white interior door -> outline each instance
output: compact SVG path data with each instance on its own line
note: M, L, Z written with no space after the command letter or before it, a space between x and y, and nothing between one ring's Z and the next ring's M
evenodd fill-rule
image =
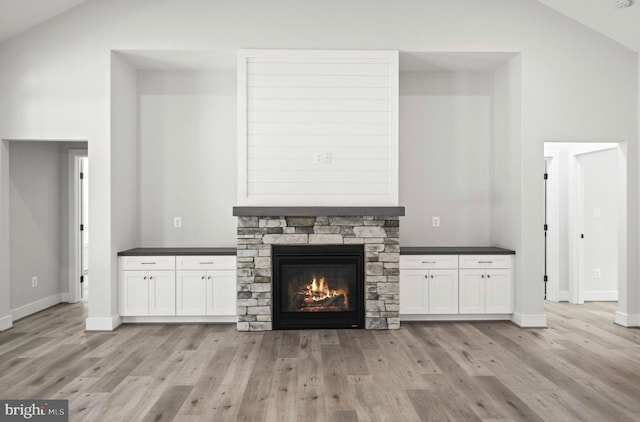
M580 238L578 248L578 303L585 301L614 301L618 299L618 154L616 148L577 155L578 169L578 224Z

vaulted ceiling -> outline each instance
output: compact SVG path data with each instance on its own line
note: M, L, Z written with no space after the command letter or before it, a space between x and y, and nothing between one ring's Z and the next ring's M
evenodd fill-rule
M595 30L637 52L640 52L640 0L632 0L632 7L622 8L617 8L614 0L527 0L531 1L537 1ZM0 42L30 28L48 20L88 0L0 0Z

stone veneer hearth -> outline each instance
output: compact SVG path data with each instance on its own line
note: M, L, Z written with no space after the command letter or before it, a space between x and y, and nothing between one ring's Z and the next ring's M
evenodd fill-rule
M272 271L271 246L275 244L288 245L316 245L363 244L365 253L365 329L399 329L399 216L404 215L404 207L333 208L311 207L305 209L293 207L288 212L285 207L271 210L267 207L234 207L234 215L238 216L237 239L237 330L242 331L263 331L272 329ZM352 215L359 210L369 212L374 215ZM344 215L320 215L333 212L337 214L342 210ZM309 216L301 215L306 212L317 214ZM247 215L253 212L268 215ZM283 215L272 215L279 211Z

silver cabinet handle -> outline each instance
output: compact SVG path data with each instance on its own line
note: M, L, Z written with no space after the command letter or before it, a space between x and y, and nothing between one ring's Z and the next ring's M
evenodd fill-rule
M210 276L208 276L208 279L210 280L213 278Z
M146 280L147 278L147 276L144 276L143 279Z
M210 261L206 262L199 262L199 264L203 265L208 264L210 265L213 264L215 263L213 261Z
M156 264L156 262L141 262L142 265L152 265Z
M438 262L434 261L422 261L423 264L435 264Z
M487 274L487 278L490 278L490 276L491 275Z
M478 261L479 264L489 264L493 263L493 261Z
M202 276L201 279L204 280L205 278L205 276Z
M486 276L483 274L482 273L481 278L484 278Z

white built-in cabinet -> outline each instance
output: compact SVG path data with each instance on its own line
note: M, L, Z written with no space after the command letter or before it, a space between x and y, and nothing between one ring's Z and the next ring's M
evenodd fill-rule
M232 321L236 312L236 271L235 256L121 256L119 260L120 270L120 314L125 322L143 322L148 321L143 317L174 317L162 319L149 319L149 321L159 321L170 322L181 317L203 317L202 322L212 321L211 317L222 317L221 321Z
M512 289L511 256L465 256L460 258L459 281L459 313L464 314L497 314L513 312L512 307Z
M400 314L408 319L418 319L422 316L430 315L467 317L511 314L513 310L513 294L512 255L401 255L400 260Z
M401 256L400 311L404 313L417 315L424 314L454 314L458 312L458 281L457 256L415 256L407 257Z
M236 315L235 301L236 295L235 272L235 258L223 256L178 256L176 264L177 271L176 276L176 295L177 315Z

